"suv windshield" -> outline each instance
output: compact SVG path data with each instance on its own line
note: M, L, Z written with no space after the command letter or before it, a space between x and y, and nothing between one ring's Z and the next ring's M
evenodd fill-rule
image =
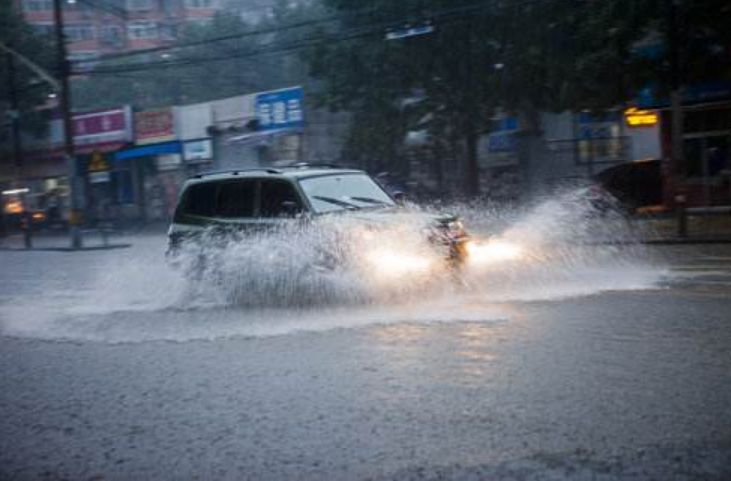
M307 196L315 212L320 213L349 209L384 206L394 206L394 201L370 177L364 174L336 174L300 179L300 185Z

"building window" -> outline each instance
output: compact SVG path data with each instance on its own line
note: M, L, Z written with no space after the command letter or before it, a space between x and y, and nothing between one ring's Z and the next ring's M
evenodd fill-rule
M101 27L100 34L100 38L105 44L117 46L121 45L123 40L123 31L121 27L112 25L106 25Z
M152 0L126 0L126 6L127 10L137 11L144 10L150 10L152 7Z
M185 4L186 8L193 9L208 9L213 8L214 4L214 0L185 0Z
M29 12L48 11L53 9L53 0L24 0L23 5L24 10Z
M86 3L79 1L75 1L74 3L66 2L62 4L66 11L75 12L79 12L83 14L90 15L93 13L93 7Z
M731 133L725 133L684 139L685 176L689 178L709 178L720 177L723 173L731 168L731 137Z
M74 65L75 70L80 71L89 71L93 69L98 63L99 53L94 51L82 52L84 51L76 51L78 52L73 52L68 55L68 58Z
M177 37L177 33L176 26L172 25L160 24L158 26L159 38L166 40L175 40Z
M204 17L202 18L188 18L186 21L186 25L196 28L202 27L206 27L211 25L213 21L213 18L208 18Z
M93 26L84 24L77 24L75 25L68 25L64 27L64 33L66 37L69 42L77 42L86 40L90 40L94 38L94 30Z
M52 24L32 24L32 28L33 28L35 32L42 36L49 36L53 34L54 32L54 25Z
M158 34L157 25L155 22L134 22L129 24L128 29L128 34L130 39L150 39L157 38Z

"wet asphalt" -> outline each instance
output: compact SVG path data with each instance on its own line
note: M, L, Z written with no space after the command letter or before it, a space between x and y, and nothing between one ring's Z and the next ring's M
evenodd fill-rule
M547 479L610 480L620 479L731 480L731 246L653 247L653 254L667 262L668 270L651 288L606 291L539 301L492 302L486 319L460 318L460 309L475 301L466 298L447 307L449 322L406 315L406 321L349 323L349 311L329 312L330 321L317 329L293 329L272 335L241 334L203 338L107 342L58 336L37 318L33 308L16 305L75 279L79 253L3 253L0 348L0 480L140 480L408 480ZM102 330L121 315L129 328L159 320L166 330L197 328L209 322L210 309L108 312L103 323L82 323L80 328ZM234 323L239 312L225 308L225 323ZM26 332L8 331L8 323L27 325Z

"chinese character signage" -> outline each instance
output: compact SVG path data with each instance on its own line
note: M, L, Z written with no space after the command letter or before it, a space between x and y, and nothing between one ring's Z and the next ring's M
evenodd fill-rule
M171 109L161 109L141 112L136 112L134 116L135 130L135 144L141 145L171 141L175 139L175 135L173 113Z
M491 133L480 141L479 150L479 155L489 166L509 165L513 165L518 162L517 151L517 142L516 133L518 130L518 119L515 117L502 117L494 119Z
M258 129L262 131L288 129L297 129L302 128L304 123L303 106L303 89L300 87L294 87L280 90L258 93L256 96L255 106L258 123Z
M131 110L127 107L115 109L73 114L74 143L79 153L90 153L95 150L105 152L119 147L132 140L131 130Z
M622 120L622 114L618 111L607 111L603 112L581 112L575 115L575 139L590 141L598 139L607 139L619 137L621 135L620 128L620 124Z

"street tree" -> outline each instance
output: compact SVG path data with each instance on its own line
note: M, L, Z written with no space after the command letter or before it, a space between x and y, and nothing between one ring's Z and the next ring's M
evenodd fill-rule
M497 109L519 115L528 137L539 135L539 111L598 110L622 106L634 100L639 89L653 84L660 93L670 90L670 45L678 45L678 72L683 84L728 76L728 2L717 0L698 2L671 0L573 0L504 2L471 0L457 1L430 0L394 2L382 1L322 0L341 18L336 27L324 32L332 38L309 54L311 73L323 82L322 102L334 109L350 109L357 113L351 136L365 157L375 150L390 149L397 159L399 144L392 135L408 130L410 118L394 107L403 99L420 92L431 118L432 141L459 150L452 156L460 158L464 192L477 194L479 183L476 146L479 135L491 129L490 120ZM384 34L387 25L399 30L405 23L416 25L431 20L432 33L386 41ZM657 39L661 55L645 56L640 47ZM679 20L674 25L668 21L668 8L675 6ZM380 124L364 124L357 119L368 121L378 117Z
M494 15L484 10L475 16L474 1L417 1L391 2L384 0L373 0L364 3L345 0L325 0L326 5L342 16L337 26L323 33L334 40L322 44L309 54L312 75L323 81L322 102L334 109L350 109L356 113L352 136L364 156L372 155L374 149L389 149L389 154L377 153L382 156L404 160L398 148L401 139L394 139L394 134L403 135L413 124L424 122L424 114L413 117L405 114L403 107L410 98L418 98L422 108L414 110L423 114L425 107L431 120L427 124L433 138L456 137L461 141L453 146L462 150L460 171L465 194L476 195L479 190L479 176L477 144L480 133L487 125L497 102L495 90L489 85L499 47ZM433 32L427 27L424 35L399 35L407 26L428 27L427 21L433 21ZM358 120L381 119L377 124L364 124ZM394 34L392 40L386 39L389 27Z
M44 115L36 108L47 103L52 89L38 74L28 67L15 55L3 49L0 53L2 58L0 62L0 109L3 113L3 125L13 117L17 116L20 128L26 132L41 133L45 128ZM37 34L16 9L16 3L11 0L0 0L0 43L38 66L52 75L56 73L53 41L50 37ZM3 134L8 129L3 128ZM15 102L17 108L12 107Z

